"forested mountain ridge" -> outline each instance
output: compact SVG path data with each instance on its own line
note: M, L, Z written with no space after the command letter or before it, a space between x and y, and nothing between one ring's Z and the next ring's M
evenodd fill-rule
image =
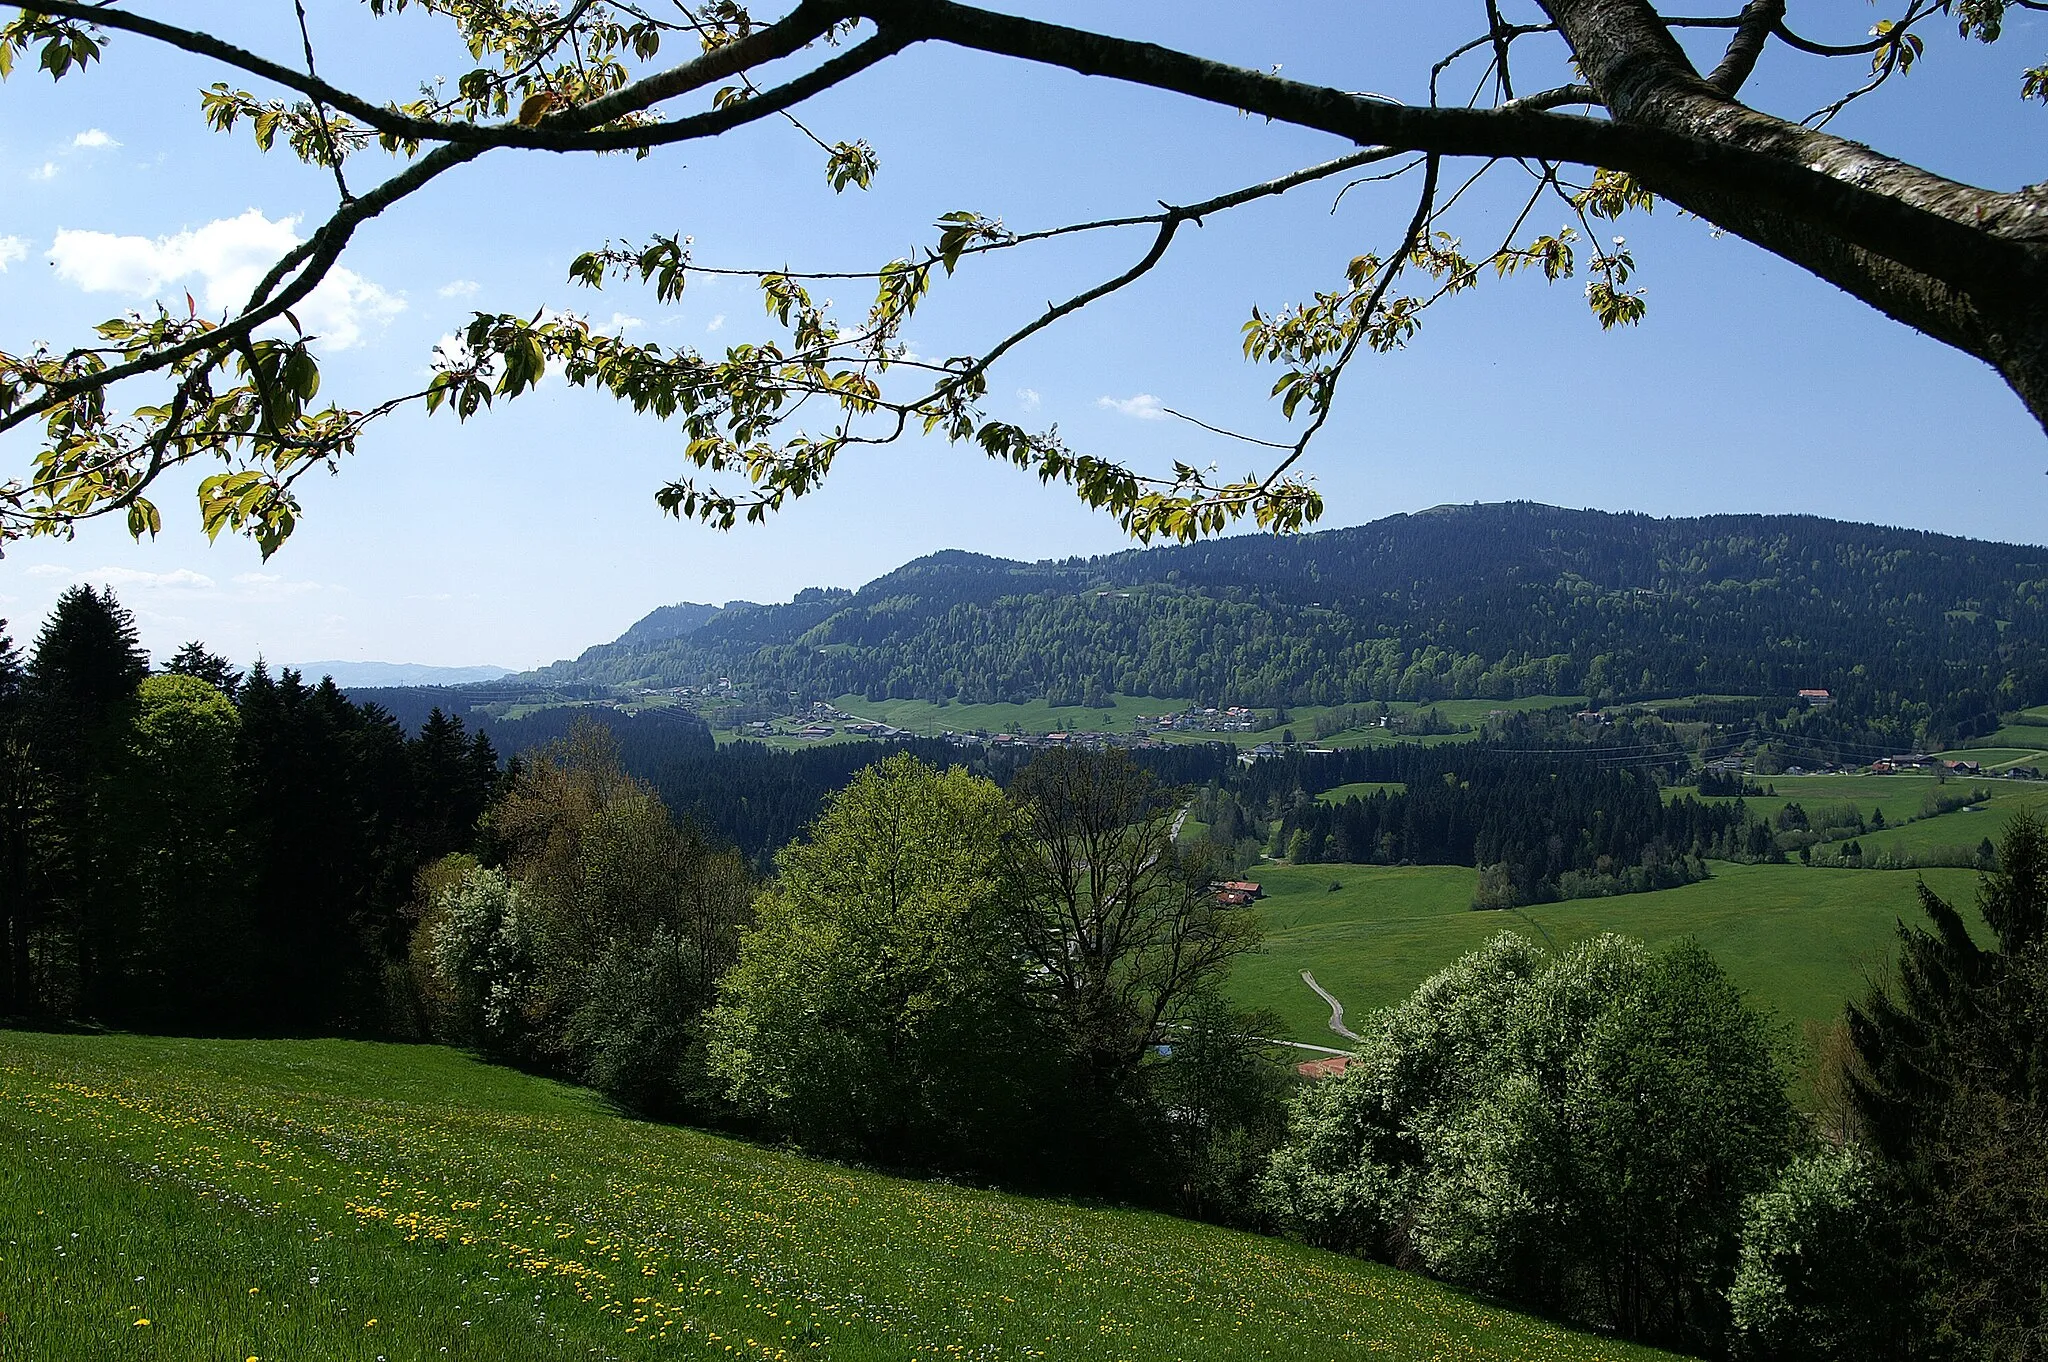
M1673 519L1508 503L1446 507L1298 537L1251 536L1030 565L951 550L919 559L859 589L807 589L787 604L729 609L682 637L641 643L629 637L534 673L537 680L685 686L720 677L823 696L1085 703L1113 692L1260 705L1588 694L1603 699L1690 692L1783 693L1809 685L1972 712L2035 699L2048 680L2048 549L1798 516L1728 515Z

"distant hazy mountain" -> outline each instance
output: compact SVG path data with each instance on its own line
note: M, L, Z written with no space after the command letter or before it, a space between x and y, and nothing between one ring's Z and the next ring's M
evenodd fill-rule
M275 664L274 671L287 667L300 672L310 680L331 675L339 687L444 686L494 681L512 674L511 669L494 666L453 667L371 661L335 661Z

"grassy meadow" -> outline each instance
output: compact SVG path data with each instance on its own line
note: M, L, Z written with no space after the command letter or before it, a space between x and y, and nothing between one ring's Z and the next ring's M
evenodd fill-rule
M1702 943L1757 1003L1791 1026L1831 1020L1890 955L1897 920L1916 918L1918 878L1960 906L1974 903L1976 873L1957 869L1898 872L1716 863L1709 881L1652 893L1585 899L1504 912L1471 910L1477 872L1463 867L1293 866L1263 865L1248 873L1263 885L1267 896L1258 909L1268 934L1263 952L1238 963L1232 987L1239 1002L1272 1010L1285 1026L1281 1038L1323 1045L1343 1045L1328 1029L1329 1009L1299 978L1304 968L1343 1003L1352 1029L1371 1010L1398 1002L1430 975L1504 929L1563 946L1608 930L1659 944L1691 934ZM1975 814L1987 830L1999 824Z
M0 1357L25 1361L518 1362L570 1358L1091 1359L1555 1359L1559 1362L1629 1362L1666 1356L1521 1316L1391 1269L1192 1222L879 1176L686 1130L619 1119L588 1094L434 1048L339 1041L195 1041L0 1032Z
M1339 806L1353 798L1367 798L1380 793L1398 794L1406 791L1406 782L1393 781L1389 782L1356 782L1332 788L1317 796L1320 802Z
M1111 707L1051 706L1041 699L1025 703L943 704L918 700L872 701L858 695L843 695L832 703L845 712L922 734L977 731L1027 733L1104 731L1134 733L1137 718L1190 709L1193 701L1117 694L1110 696ZM1396 717L1434 709L1444 723L1459 729L1476 729L1495 711L1530 711L1585 704L1583 697L1535 696L1512 700L1456 700L1425 703L1391 702L1386 709ZM1235 733L1163 733L1158 736L1177 741L1221 741L1247 747L1281 740L1290 731L1302 742L1313 740L1317 719L1358 706L1304 706L1289 709L1287 723L1255 731ZM1431 743L1471 740L1472 731L1418 738L1391 730L1372 727L1349 729L1316 741L1328 746L1343 747L1405 741Z
M2048 816L2048 787L2036 782L1991 781L1986 782L1984 787L1994 792L1988 801L1932 818L1928 818L1865 833L1855 839L1867 857L1883 850L1921 856L1944 850L1974 850L1986 837L1996 844L2010 815L2026 810L2038 818Z
M935 735L946 731L1031 733L1104 731L1130 734L1140 715L1155 716L1188 708L1191 701L1120 695L1110 696L1109 708L1090 708L1078 705L1054 707L1042 699L1023 703L943 704L920 700L870 700L858 695L841 695L833 703L844 712L920 734Z

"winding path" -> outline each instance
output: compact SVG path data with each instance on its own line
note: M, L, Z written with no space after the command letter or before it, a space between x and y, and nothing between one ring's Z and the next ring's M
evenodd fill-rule
M1301 973L1301 980L1330 1006L1331 1014L1328 1024L1333 1033L1354 1041L1363 1039L1345 1026L1343 1016L1344 1008L1339 1000L1320 985L1309 970L1303 969Z

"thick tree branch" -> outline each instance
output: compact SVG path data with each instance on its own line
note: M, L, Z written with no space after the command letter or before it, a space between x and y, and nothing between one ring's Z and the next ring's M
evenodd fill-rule
M1859 187L1863 197L1951 225L1944 250L1904 249L1890 233L1861 233L1835 213L1812 213L1788 198L1751 193L1745 179L1704 160L1624 167L1660 194L1845 289L1881 311L1997 366L2044 426L2048 426L2048 307L2044 307L2044 245L2048 245L2048 201L2037 188L2003 195L1958 184L1853 143L1749 109L1700 76L1647 0L1541 0L1618 124L1727 148Z
M1786 8L1785 0L1749 0L1741 16L1741 23L1727 48L1721 61L1707 78L1707 83L1731 97L1737 94L1752 72L1773 31L1783 20Z
M2041 252L2045 225L2033 210L2014 214L2007 197L1956 184L1832 137L1751 112L1776 135L1736 139L1708 123L1681 130L1616 112L1612 122L1519 107L1483 110L1400 105L1232 66L1159 46L982 10L944 0L859 0L860 10L887 28L926 38L1171 91L1372 144L1450 155L1537 159L1603 166L1647 178L1667 175L1740 185L1747 197L1912 268L1965 285L2008 288L2015 278L2035 279L2048 269ZM1605 102L1639 103L1639 90L1661 89L1675 69L1726 108L1739 109L1703 83L1652 11L1649 33L1615 45L1618 59L1601 63L1609 80L1590 80ZM1559 2L1549 7L1556 16L1576 8ZM1648 63L1639 42L1653 48Z

